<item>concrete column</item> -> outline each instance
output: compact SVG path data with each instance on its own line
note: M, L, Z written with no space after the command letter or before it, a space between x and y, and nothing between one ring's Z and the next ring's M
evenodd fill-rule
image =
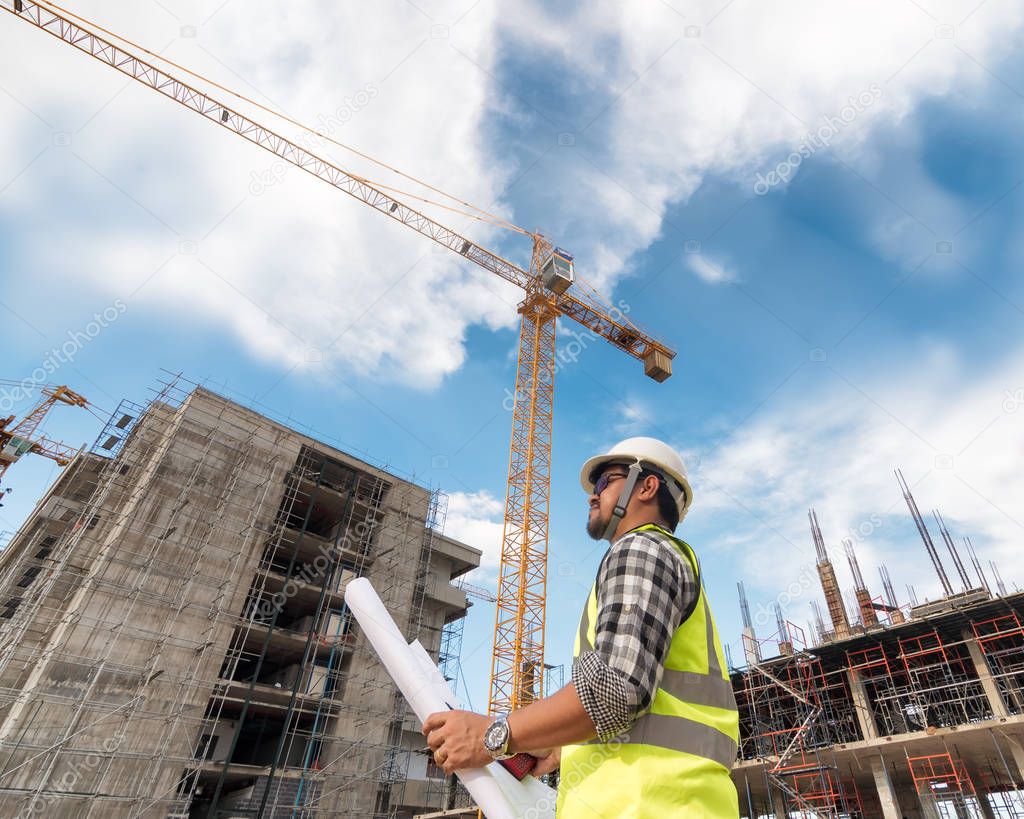
M1007 741L1006 743L1010 750L1012 756L1017 768L1017 775L1016 779L1017 783L1024 781L1024 749L1020 740L1016 737L1007 734L1003 734Z
M773 812L776 819L788 819L789 814L785 804L785 796L781 790L770 784L769 789Z
M989 734L995 747L996 753L1004 769L1009 782L1013 789L1019 788L1024 780L1024 750L1019 739L1003 730L994 730L990 729ZM1010 749L1009 757L1003 750Z
M981 813L984 819L998 819L988 799L987 791L977 791L976 795Z
M970 629L964 629L962 633L967 648L973 664L995 717L1005 717L1010 715L996 682L992 676L989 667L979 644Z
M871 762L872 772L879 800L881 804L883 819L902 819L903 814L901 813L897 797L883 760L879 757L872 757Z
M848 669L846 673L852 696L856 716L865 740L879 738L873 714L864 684L856 670Z

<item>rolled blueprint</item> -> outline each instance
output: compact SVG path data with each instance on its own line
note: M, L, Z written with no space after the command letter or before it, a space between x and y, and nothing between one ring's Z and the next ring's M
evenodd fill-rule
M457 703L449 685L419 642L407 643L368 579L358 577L349 583L345 592L345 601L388 672L418 718L422 723L430 714L457 707ZM487 819L555 819L555 792L535 777L527 776L521 783L498 763L492 763L483 768L455 771Z

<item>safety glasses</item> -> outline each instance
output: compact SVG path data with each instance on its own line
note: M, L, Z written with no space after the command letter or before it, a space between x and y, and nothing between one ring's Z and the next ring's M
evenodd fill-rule
M599 496L600 496L610 483L612 481L619 478L624 478L628 476L623 473L610 473L606 472L601 475L594 484L593 494Z

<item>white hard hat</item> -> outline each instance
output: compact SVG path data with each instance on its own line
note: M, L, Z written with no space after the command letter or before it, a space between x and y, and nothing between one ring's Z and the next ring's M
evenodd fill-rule
M608 452L592 457L585 462L581 470L580 479L583 489L589 494L593 492L596 472L600 466L614 463L627 465L638 463L643 467L660 473L668 479L669 489L676 501L680 521L684 518L692 502L692 490L687 478L684 462L676 450L660 440L647 437L634 437L622 441L613 446Z

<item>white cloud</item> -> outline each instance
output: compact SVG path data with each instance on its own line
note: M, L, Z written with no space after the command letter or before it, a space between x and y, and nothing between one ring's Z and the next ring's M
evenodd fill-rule
M992 80L976 62L991 64L1014 43L1024 9L1009 0L976 3L946 0L927 9L912 3L766 4L701 1L679 13L663 2L602 5L552 11L539 4L479 4L469 13L455 0L431 4L428 17L405 4L377 4L370 15L355 7L331 6L328 14L284 14L269 1L225 4L207 20L193 1L168 0L165 12L150 4L83 2L76 9L216 79L310 122L334 118L340 138L473 201L501 208L501 192L514 170L488 137L489 113L522 118L492 78L503 35L541 59L556 53L566 86L607 106L589 124L576 123L587 162L558 162L555 175L578 176L548 185L553 205L531 200L530 225L546 219L555 235L569 222L586 277L606 288L630 269L628 259L658 236L667 204L689 197L709 172L725 172L747 179L781 161L823 117L838 116L849 98L878 83L883 96L831 141L826 152L851 158L877 122L898 121L924 97ZM185 321L224 327L256 356L287 366L307 366L309 347L321 352L330 368L431 387L462 364L468 326L515 327L516 290L485 274L295 169L279 172L273 158L9 15L0 66L10 96L0 95L0 178L14 179L40 151L46 150L0 197L0 212L15 223L42 287L96 287ZM339 149L329 150L340 163L373 179L383 172ZM889 251L907 244L900 228L875 237ZM493 230L469 227L470 235L487 244L498 240ZM936 26L966 19L949 40ZM257 197L249 188L269 173L272 183ZM583 147L590 132L607 156ZM54 139L60 132L72 136L69 148ZM182 37L186 26L196 26L198 38ZM565 190L577 192L566 209ZM194 242L196 254L178 252Z
M720 284L735 281L735 274L720 264L714 262L702 255L687 255L687 262L690 269L702 280L710 284Z
M809 0L780 4L703 0L685 5L650 2L590 5L554 12L540 3L529 3L505 19L523 47L542 47L568 64L570 73L607 92L615 101L586 129L607 152L586 145L582 134L577 141L590 161L578 163L583 177L553 189L586 189L576 201L602 217L575 214L596 250L581 254L600 263L592 275L599 280L617 276L632 253L647 246L664 228L661 218L670 202L687 200L710 172L730 175L753 187L757 174L775 168L829 117L841 117L850 100L877 87L881 93L814 154L860 164L862 148L877 125L898 122L924 99L954 91L976 93L987 84L999 85L986 70L1016 46L1024 8L1011 0L984 3L956 0L922 4L878 1L819 4ZM886 252L892 252L892 236L877 237Z
M1019 500L1024 496L1024 475L1019 468L1024 448L1024 349L1018 349L983 373L966 366L949 348L933 344L920 351L911 351L886 371L860 375L809 363L760 413L704 456L695 476L695 501L687 525L729 533L714 544L719 555L736 562L736 571L772 596L810 572L815 580L788 612L791 619L808 620L807 601L820 596L806 515L807 507L816 507L827 545L840 550L833 558L844 589L851 584L839 541L852 537L867 584L876 595L882 591L876 568L880 562L888 565L899 598L906 603L905 583L915 584L920 599L937 596L940 587L910 517L892 471L901 467L925 516L952 581L956 575L931 516L932 508L940 509L959 547L964 536L971 537L987 573L989 559L999 562L1007 582L1015 574L1024 526Z
M98 288L129 300L135 312L146 308L208 327L222 326L255 356L285 366L307 367L310 347L322 354L330 377L340 371L431 387L462 364L467 326L513 327L516 289L335 190L53 38L6 14L0 68L11 96L0 95L0 114L5 122L0 180L12 179L40 150L48 149L0 198L0 212L15 224L26 254L32 253L40 286ZM369 16L353 5L285 15L277 3L227 3L206 22L190 0L169 0L167 14L153 4L81 2L75 10L223 83L313 124L332 122L335 136L476 203L499 200L508 164L492 155L482 131L491 101L496 9L484 5L445 30L466 9L456 1L431 4L430 19L404 4L377 4ZM355 173L405 189L413 185L331 145L327 153ZM498 238L494 230L473 227L463 217L440 211L441 219L487 245ZM43 120L70 137L70 146L61 147ZM182 26L197 26L197 38L181 37ZM289 136L296 128L270 120L269 124Z
M638 435L650 430L651 413L646 404L634 398L619 403L615 408L617 419L615 423L615 430L618 435L624 437Z
M504 502L483 489L477 492L454 492L449 494L447 512L445 520L445 534L483 551L480 568L472 573L471 581L491 585L497 577L497 570L500 565Z

